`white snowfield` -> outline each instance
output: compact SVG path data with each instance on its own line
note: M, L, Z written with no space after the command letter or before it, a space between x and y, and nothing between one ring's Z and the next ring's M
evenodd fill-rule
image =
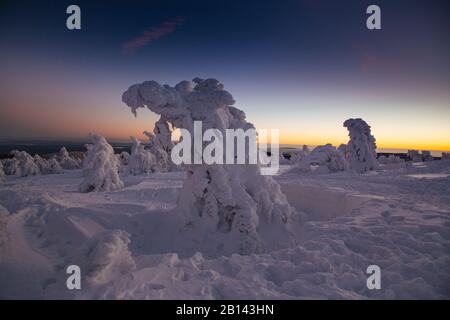
M125 188L116 191L81 193L77 189L83 178L81 170L65 170L63 174L54 174L22 177L6 176L6 182L0 184L0 299L26 298L47 299L347 299L379 298L384 299L450 299L450 160L426 162L419 166L380 167L364 175L349 172L327 173L288 171L275 177L288 201L303 218L293 229L294 242L265 247L261 252L245 255L219 255L212 237L221 235L211 231L211 239L197 242L179 229L184 218L176 209L177 197L185 179L185 172L152 173L140 176L121 176ZM81 290L68 290L66 286L66 267L73 264L81 267ZM378 265L381 269L381 290L369 290L366 285L367 277L366 270L369 265ZM270 234L271 230L260 231Z

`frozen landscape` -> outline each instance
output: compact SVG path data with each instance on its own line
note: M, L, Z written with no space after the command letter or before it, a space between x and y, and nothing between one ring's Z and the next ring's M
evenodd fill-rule
M190 130L194 120L203 119L208 126L219 129L252 127L242 111L233 106L234 100L217 80L194 79L194 88L187 82L181 82L174 87L162 86L153 81L131 86L122 99L134 112L144 105L161 116L152 133L147 132L150 142L142 143L134 137L131 153L114 154L113 149L103 137L92 133L83 161L73 158L65 148L51 158L33 157L25 152L14 151L10 159L3 160L0 174L0 298L65 299L400 299L449 299L450 295L450 162L446 153L437 161L425 151L421 153L411 150L409 162L394 156L377 159L375 140L367 123L361 119L349 119L343 123L349 132L349 144L337 147L326 145L310 150L306 147L280 153L281 169L277 176L261 176L258 165L173 165L168 156L172 147L169 125ZM82 290L68 291L66 267L77 264L82 270ZM368 290L366 269L370 264L381 267L381 290Z

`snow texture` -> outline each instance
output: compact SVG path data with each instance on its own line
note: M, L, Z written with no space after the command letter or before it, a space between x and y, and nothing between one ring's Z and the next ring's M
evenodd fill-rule
M370 126L363 120L359 118L355 119L349 119L344 122L344 127L348 128L350 140L347 146L348 158L351 170L360 173L364 173L368 171L373 170L377 167L377 163L376 144L375 139L371 133Z
M261 175L259 165L213 165L199 164L197 165L185 165L187 176L178 200L178 210L184 213L185 221L180 229L195 238L194 242L200 244L206 241L215 243L215 254L239 253L246 254L262 251L266 246L288 242L290 237L289 226L292 221L295 210L289 205L285 196L281 193L279 185L270 177ZM224 137L226 128L243 129L255 128L252 124L246 121L244 112L232 106L235 102L231 94L224 90L224 86L215 79L204 80L196 78L193 82L183 81L172 87L168 85L161 85L153 80L133 85L124 93L122 99L136 116L137 108L146 107L158 114L174 127L188 130L193 138L193 121L202 121L202 129L219 129ZM277 232L275 227L272 233L265 235L263 230L272 225L282 226Z
M83 174L84 178L79 187L79 192L104 191L110 191L123 188L124 185L118 174L120 164L114 153L112 146L108 144L104 137L94 134L90 134L89 138L93 144L87 145L87 154L83 164Z

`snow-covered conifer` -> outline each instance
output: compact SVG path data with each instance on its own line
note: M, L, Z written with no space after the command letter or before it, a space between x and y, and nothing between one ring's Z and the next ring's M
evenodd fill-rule
M83 174L84 178L79 187L80 192L103 191L111 191L123 188L124 184L120 178L118 172L120 164L117 158L115 157L113 148L102 136L95 134L90 134L91 145L86 145L88 151L83 162Z
M377 165L376 142L374 137L371 133L370 126L363 120L359 118L355 119L349 119L344 122L344 127L348 128L350 140L347 146L348 159L351 169L359 173L363 173L375 169Z
M70 156L66 148L62 147L58 155L58 161L59 161L61 168L69 170L76 169L80 168L80 161Z
M145 149L145 148L137 138L131 137L133 143L130 156L128 162L128 172L132 175L149 174L155 171L156 160L154 155L149 151Z
M10 175L14 175L18 177L23 177L27 176L36 175L40 173L38 166L35 163L33 157L25 151L12 150L11 153L13 156L12 160L9 162L9 166L8 170Z
M267 245L289 241L289 225L293 219L294 210L288 203L278 184L271 177L261 175L259 165L184 164L187 176L178 200L178 210L184 213L186 219L182 230L195 238L196 244L215 242L216 253L229 253L236 252L247 254L261 250ZM146 107L160 115L174 127L188 130L193 137L193 121L202 121L202 131L212 128L219 130L225 137L225 130L229 128L246 130L255 126L246 121L244 112L232 106L235 100L216 79L203 80L196 78L193 82L183 81L172 87L149 81L131 86L123 95L122 99L131 109L135 116L137 108Z

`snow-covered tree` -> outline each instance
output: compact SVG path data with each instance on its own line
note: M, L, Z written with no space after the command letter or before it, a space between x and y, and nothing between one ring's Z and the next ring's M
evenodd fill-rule
M43 158L36 154L34 157L35 162L38 167L41 174L53 174L60 173L63 171L58 161L53 157L47 160Z
M12 150L10 154L14 156L8 163L8 174L17 176L18 177L23 177L32 175L36 175L40 174L39 168L35 163L33 157L25 151Z
M330 144L325 144L327 145L317 147L312 150L310 154L303 159L299 164L300 168L310 171L311 165L317 165L322 168L326 168L329 172L336 172L348 170L349 165L345 158L343 153Z
M127 151L123 151L119 154L117 154L117 156L119 160L121 165L123 166L127 166L129 161L130 155Z
M152 153L145 149L145 148L137 138L131 137L133 144L132 143L131 153L128 162L128 172L132 175L150 174L155 171L156 161L155 157Z
M289 241L289 227L295 211L288 203L278 184L269 176L262 176L258 165L184 164L188 176L179 195L177 210L184 213L185 221L182 230L192 237L198 245L212 242L218 253L231 253L236 252L247 254L261 250L267 245ZM135 116L137 108L146 107L160 115L174 127L188 130L193 137L194 121L202 121L202 132L210 128L218 130L225 136L225 130L229 128L246 130L255 126L246 121L245 113L233 106L235 100L216 79L203 80L196 78L193 82L183 81L172 87L149 81L131 86L123 95L122 99L131 109Z
M169 170L170 162L170 156L162 147L157 141L155 134L152 133L147 131L142 132L149 138L148 150L152 153L151 154L155 156L155 163L154 167L156 171L164 172Z
M91 145L86 145L88 151L83 162L83 174L84 178L79 187L80 192L103 191L110 191L123 188L124 185L118 174L120 164L114 153L112 146L102 136L95 134L90 134Z
M58 161L59 161L61 168L69 170L76 169L80 168L80 161L77 159L70 156L66 148L63 146L60 150L58 157Z
M371 133L370 126L363 120L359 118L355 119L349 119L344 122L344 127L348 128L350 140L347 146L348 159L351 169L359 173L363 173L375 169L377 165L376 142L374 137Z

